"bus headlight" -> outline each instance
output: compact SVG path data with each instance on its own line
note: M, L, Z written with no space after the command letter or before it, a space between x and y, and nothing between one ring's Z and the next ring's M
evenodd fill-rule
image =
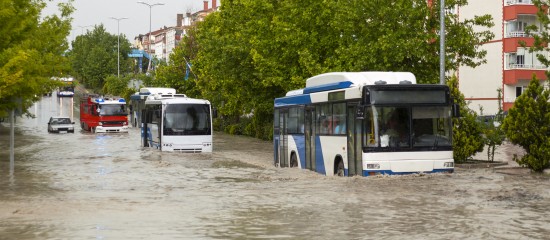
M367 169L380 169L380 164L367 164Z
M444 167L450 168L454 167L454 162L445 162L444 165Z

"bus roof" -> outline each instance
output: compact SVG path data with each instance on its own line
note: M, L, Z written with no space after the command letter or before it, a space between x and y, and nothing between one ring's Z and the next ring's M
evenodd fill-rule
M160 94L176 94L176 90L173 88L164 88L152 87L148 87L146 88L141 88L139 94L139 95L143 95Z
M53 77L50 79L55 80L56 80L64 82L72 82L75 80L71 77Z
M363 85L374 85L378 81L383 81L387 84L398 84L402 81L410 81L411 84L416 84L416 78L412 73L408 72L331 72L314 76L306 80L306 88L319 86L322 85L332 84L344 82L349 82L354 85L358 86Z
M206 104L210 105L210 101L203 99L198 99L180 96L168 97L164 96L159 98L152 97L148 97L145 102L145 104L162 104L166 103L171 104Z

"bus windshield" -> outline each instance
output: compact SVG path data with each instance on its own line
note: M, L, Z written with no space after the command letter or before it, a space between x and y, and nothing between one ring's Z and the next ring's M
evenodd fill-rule
M210 110L209 105L205 104L168 104L166 108L163 121L163 131L164 135L211 135L210 122Z
M102 104L100 107L100 115L103 116L126 116L127 114L125 108L125 104Z
M366 134L364 134L366 147L373 148L424 148L451 147L451 135L452 130L451 117L451 111L450 107L435 107L431 106L427 107L422 106L404 107L388 107L372 106L366 110L365 124Z

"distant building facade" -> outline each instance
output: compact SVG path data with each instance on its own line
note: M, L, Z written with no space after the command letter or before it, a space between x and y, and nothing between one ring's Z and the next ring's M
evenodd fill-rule
M163 28L151 32L151 49L149 49L149 33L141 34L135 37L133 48L144 51L150 54L159 60L169 62L170 55L181 40L187 33L188 29L198 22L203 21L207 15L218 10L217 0L212 0L212 7L209 9L209 1L204 1L203 9L194 13L187 12L186 14L177 14L176 25L171 27L164 26Z

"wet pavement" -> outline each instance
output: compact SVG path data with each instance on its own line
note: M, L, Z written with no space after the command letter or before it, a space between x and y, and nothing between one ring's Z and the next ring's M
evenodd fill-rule
M16 132L15 174L9 177L9 124L3 123L0 129L0 162L0 239L337 239L404 239L548 239L550 220L550 177L515 168L513 164L497 168L459 168L452 174L338 178L322 176L306 170L273 168L272 163L272 143L241 136L231 136L216 132L214 138L214 154L163 153L140 147L139 130L134 128L128 134L93 134L79 130L77 105L67 99L59 99L55 96L42 99L30 110L37 118L18 118ZM77 127L74 134L49 134L46 129L48 118L57 115L71 116ZM513 154L519 151L516 146L507 145L500 147L495 160L508 162Z

